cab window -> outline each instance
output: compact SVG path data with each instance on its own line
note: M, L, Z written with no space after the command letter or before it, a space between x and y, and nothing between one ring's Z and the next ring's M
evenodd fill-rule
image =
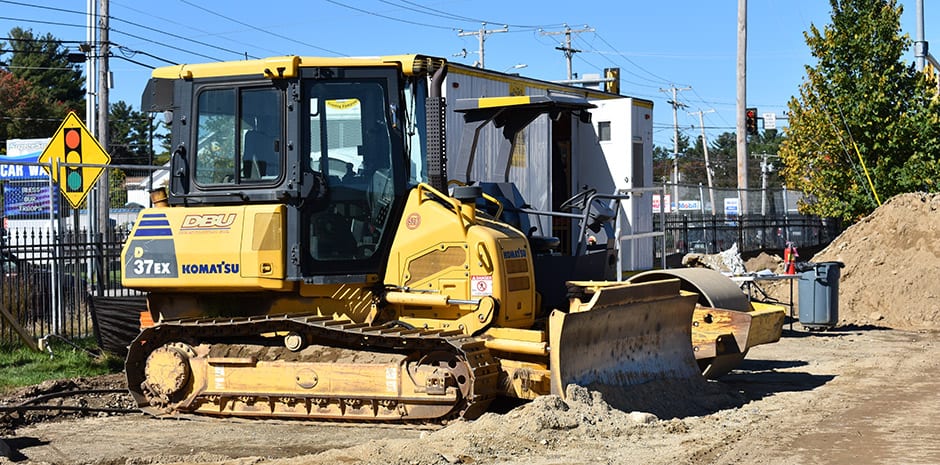
M194 162L194 175L197 184L207 186L227 186L235 184L263 183L268 184L279 178L282 172L281 137L282 132L281 103L281 92L276 89L227 88L203 90L197 98L197 132Z

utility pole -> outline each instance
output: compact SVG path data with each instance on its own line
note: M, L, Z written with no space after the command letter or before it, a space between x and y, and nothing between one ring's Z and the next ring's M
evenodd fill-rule
M712 165L711 167L708 151L708 146L704 126L703 114L715 112L712 108L706 111L690 112L690 114L698 114L700 122L701 132L705 163L710 202L712 215L716 215L716 209L713 186L712 173Z
M100 0L98 21L99 31L98 77L98 129L96 137L101 146L107 150L109 146L109 92L110 82L109 59L109 0ZM109 172L105 168L104 175L100 177L95 188L97 193L96 197L98 206L97 219L98 230L102 238L106 237L109 232L109 206L110 202L109 183Z
M95 68L96 64L97 37L96 30L97 8L97 0L87 0L86 33L86 43L79 46L80 50L85 53L86 93L86 106L85 125L91 134L95 136L96 128L96 110L95 99L96 85L95 80L96 76L96 72Z
M674 131L673 171L673 200L678 207L678 184L679 180L678 167L679 133L678 128L677 113L679 107L686 108L686 105L678 101L677 96L678 91L691 90L691 87L678 88L673 86L669 89L660 89L661 92L671 91L672 95L672 99L666 102L671 104L673 109Z
M914 44L914 51L916 63L916 69L921 72L925 68L928 51L928 45L924 38L924 0L916 0L916 36Z
M747 0L738 0L737 61L737 86L736 105L737 109L736 134L737 175L739 199L739 215L745 215L747 211L748 164L747 153L747 138L745 117L746 107L746 60L747 38Z
M761 188L762 192L761 203L761 212L762 216L766 216L767 212L767 200L768 178L769 173L773 170L773 165L768 160L768 158L779 158L779 155L762 153L763 154L754 154L752 156L761 157Z
M561 31L547 32L549 31L540 31L540 35L556 35L565 34L565 47L555 47L556 50L564 51L567 63L567 79L569 80L573 79L572 58L574 54L582 51L580 50L572 48L572 43L571 34L574 33L595 32L595 28L591 28L586 25L581 29L573 30L566 24L564 24L565 30Z
M509 31L508 26L504 26L500 29L486 29L486 24L484 21L478 31L468 31L466 32L461 29L458 30L458 37L462 37L474 35L478 36L479 44L478 55L479 53L479 61L476 67L484 68L485 61L484 56L484 46L486 35L496 33L504 33Z

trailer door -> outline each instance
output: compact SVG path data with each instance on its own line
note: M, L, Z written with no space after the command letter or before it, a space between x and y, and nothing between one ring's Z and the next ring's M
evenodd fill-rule
M595 187L599 192L612 193L622 189L652 187L652 103L645 101L639 101L629 98L591 100L598 107L591 110L592 120L590 124L579 123L577 145L580 153L576 173L577 185ZM634 195L622 204L621 236L648 232L652 231L652 209L651 194ZM653 259L653 238L622 240L620 259L622 271L652 269Z

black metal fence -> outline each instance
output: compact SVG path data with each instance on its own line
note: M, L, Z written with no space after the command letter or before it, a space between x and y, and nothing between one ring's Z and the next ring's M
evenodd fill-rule
M756 215L735 216L692 214L654 215L654 229L661 230L665 221L665 247L659 246L655 249L659 252L663 250L668 254L704 253L717 253L730 248L733 244L737 244L738 250L743 253L765 250L782 250L789 242L798 247L814 248L830 243L840 232L840 225L836 220L800 215L772 216Z
M66 231L58 234L49 228L26 228L22 229L4 229L0 247L0 268L3 274L0 280L0 303L3 315L0 319L0 345L20 345L24 336L36 339L53 334L70 339L92 336L94 319L92 308L94 296L132 292L122 288L120 281L120 252L127 233L126 229L119 228L104 234L90 234L86 231Z
M111 223L104 231L86 232L95 215L90 209L72 210L59 196L56 187L46 178L0 179L0 195L3 201L3 223L0 232L0 345L20 345L25 337L34 340L52 334L68 338L93 336L97 313L92 311L96 302L102 305L118 303L127 306L122 297L141 298L139 293L121 287L120 251L140 208L150 205L146 191L165 182L166 172L150 167L111 167L102 175L113 181L109 190ZM802 196L794 192L707 190L697 187L664 185L658 200L671 211L660 214L661 208L653 208L654 231L664 231L664 235L656 238L654 264L660 265L664 251L668 260L690 252L713 253L725 250L737 243L740 252L783 249L789 241L800 247L813 247L831 242L840 230L837 223L796 213L796 201ZM744 195L753 197L746 212L738 212L733 208ZM19 164L25 170L39 171L39 166ZM670 202L669 195L680 200ZM713 210L725 214L710 214Z

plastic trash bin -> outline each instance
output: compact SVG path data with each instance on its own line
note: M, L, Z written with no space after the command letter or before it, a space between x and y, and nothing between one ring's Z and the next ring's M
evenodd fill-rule
M799 274L799 321L806 329L824 329L835 325L838 321L839 287L840 271L845 265L841 262L823 262L813 264L813 268Z

